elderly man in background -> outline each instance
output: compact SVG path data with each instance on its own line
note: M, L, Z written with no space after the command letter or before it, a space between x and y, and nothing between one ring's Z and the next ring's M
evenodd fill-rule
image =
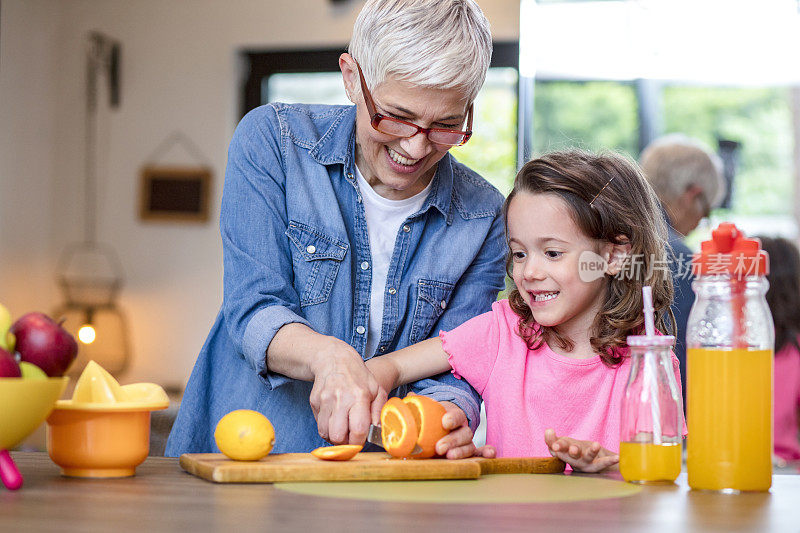
M725 184L722 173L722 161L717 155L707 149L698 141L681 134L670 134L654 141L641 153L640 162L643 171L659 197L669 226L670 266L672 271L675 294L672 310L675 316L676 338L675 353L679 359L684 400L686 387L686 327L689 313L694 301L694 294L691 287L693 279L691 268L692 251L684 242L685 236L697 227L701 220L709 216L711 209L718 207L725 195Z

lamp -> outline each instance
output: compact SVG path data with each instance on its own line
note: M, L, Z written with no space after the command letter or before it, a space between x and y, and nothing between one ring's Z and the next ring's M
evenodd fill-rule
M65 303L52 313L63 321L63 327L79 339L78 358L71 368L70 375L77 375L89 360L94 360L114 375L122 374L129 364L130 354L127 320L117 305L117 296L123 284L122 267L115 250L109 245L96 242L96 152L97 78L101 73L107 76L110 107L118 107L120 101L119 78L120 44L97 31L87 34L86 65L86 83L84 205L84 240L66 246L59 259L56 274L57 281L64 295Z

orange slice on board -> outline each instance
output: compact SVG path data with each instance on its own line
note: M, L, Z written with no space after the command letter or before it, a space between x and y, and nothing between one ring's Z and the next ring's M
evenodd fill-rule
M384 449L393 457L409 457L416 444L418 433L417 425L408 405L398 398L394 397L388 400L381 410L382 441Z
M415 395L409 395L402 400L410 409L411 413L415 420L419 433L417 440L417 444L423 450L418 453L411 456L414 458L429 458L437 455L435 449L436 443L443 437L450 432L442 427L442 418L446 411L445 407L440 403L427 396Z
M337 461L345 461L351 459L360 452L363 446L359 445L335 445L322 447L312 450L310 453L319 459Z

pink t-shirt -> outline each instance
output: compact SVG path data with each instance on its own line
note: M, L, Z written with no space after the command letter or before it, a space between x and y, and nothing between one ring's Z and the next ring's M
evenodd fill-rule
M788 461L800 460L800 443L798 439L798 413L800 409L800 354L794 345L786 345L775 355L774 364L774 450L775 454Z
M476 317L448 332L439 332L455 376L465 378L483 397L486 410L486 443L496 448L498 457L550 456L544 440L544 429L553 428L558 436L567 436L582 440L597 441L604 447L617 453L619 449L620 417L621 400L629 374L630 360L627 356L618 368L608 368L597 355L583 360L557 355L544 342L537 350L530 350L516 331L519 318L511 309L506 299L493 303L492 310ZM680 384L678 359L672 354L677 383Z

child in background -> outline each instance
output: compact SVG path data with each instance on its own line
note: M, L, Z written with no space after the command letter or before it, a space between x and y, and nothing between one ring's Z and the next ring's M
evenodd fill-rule
M580 151L554 152L531 161L521 169L504 206L509 254L506 265L515 286L508 299L494 303L492 310L436 337L387 355L371 359L367 364L385 390L448 370L467 380L482 396L486 406L487 450L478 450L487 456L556 456L578 470L597 473L618 463L620 405L630 366L626 336L643 334L642 285L652 285L657 329L662 330L672 297L671 276L666 258L666 226L655 195L635 165L616 155L595 155ZM678 362L673 354L673 365L679 382Z
M774 387L774 454L783 461L800 461L800 444L798 433L798 417L800 417L800 345L797 340L800 335L800 254L794 243L782 238L760 237L763 249L769 254L769 287L766 297L772 314L775 330Z

